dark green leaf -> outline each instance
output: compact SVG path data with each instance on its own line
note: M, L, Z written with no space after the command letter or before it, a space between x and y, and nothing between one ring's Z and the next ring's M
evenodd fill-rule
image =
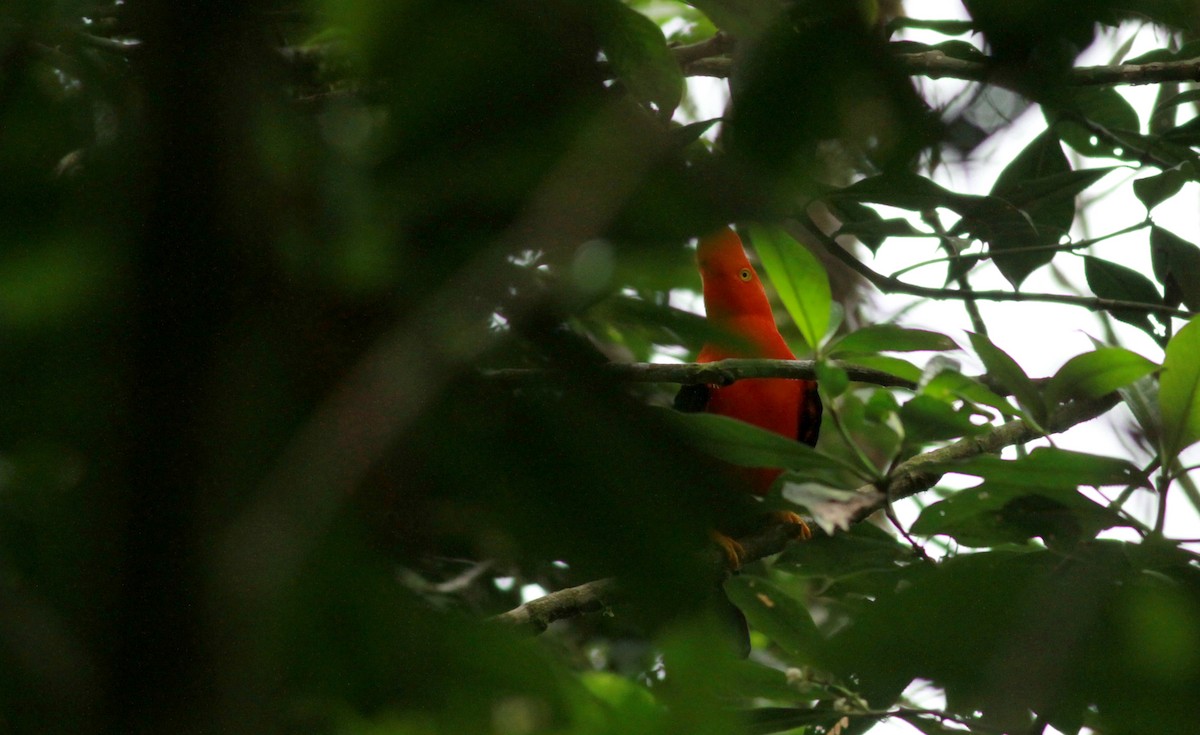
M1165 229L1156 225L1151 228L1150 238L1152 265L1156 279L1164 286L1163 300L1167 305L1176 306L1182 302L1191 310L1200 310L1200 250L1192 243Z
M1171 96L1157 104L1152 115L1156 117L1169 112L1179 106L1185 104L1200 101L1200 90L1192 89Z
M682 71L668 47L661 29L652 20L617 0L602 0L594 6L596 11L596 27L602 49L617 77L638 101L656 106L660 113L669 116L681 99L684 87Z
M1083 256L1085 264L1085 274L1089 287L1097 297L1101 298L1157 305L1162 303L1162 299L1153 283L1140 273L1124 266L1092 256ZM1110 312L1114 318L1133 325L1153 334L1153 325L1148 316L1148 312L1125 308L1111 308Z
M892 218L890 219L867 220L845 224L837 231L836 236L848 235L857 237L865 242L869 239L873 242L881 242L888 237L931 237L930 233L920 231L907 220L902 218Z
M982 546L1006 542L1019 542L1036 535L1048 541L1070 543L1093 536L1101 529L1124 524L1117 515L1079 494L1076 488L1080 485L1123 485L1139 482L1137 469L1124 460L1042 447L1034 450L1027 458L1004 460L991 456L977 457L965 462L931 464L930 471L954 472L979 476L985 481L976 487L954 493L947 499L926 508L912 528L913 533L951 535L964 544Z
M823 639L804 605L767 580L760 577L745 574L732 577L724 583L725 590L732 602L739 607L753 626L765 634L788 654L789 660L798 663L811 663L822 645Z
M751 243L759 256L765 271L807 343L814 351L818 350L829 326L832 300L828 277L822 264L808 249L794 240L791 236L776 228L755 227L752 231Z
M1073 119L1077 115L1106 130L1116 133L1137 133L1140 125L1137 113L1126 99L1115 88L1093 86L1070 90L1070 94L1058 104L1044 107L1046 118L1062 141L1081 153L1090 156L1112 156L1119 145L1096 134Z
M1148 211L1178 193L1184 184L1189 180L1189 176L1183 172L1182 167L1178 167L1169 169L1158 174L1138 179L1133 182L1133 189L1136 196L1141 201Z
M1053 404L1075 398L1096 398L1128 385L1156 370L1158 365L1139 355L1123 348L1105 347L1070 358L1053 377L1047 387L1048 401Z
M862 328L841 338L829 346L829 355L833 357L860 354L871 354L887 351L901 352L924 351L942 351L959 349L958 345L950 338L942 334L926 330L905 328L890 324L881 324Z
M1124 62L1127 65L1138 65L1150 63L1192 59L1200 56L1200 42L1192 41L1184 44L1177 50L1165 49L1156 49Z
M991 191L992 197L1001 199L1025 212L1036 229L1035 239L995 238L991 239L993 257L997 266L1014 287L1018 287L1029 273L1053 259L1055 253L1051 250L1020 251L1015 249L1035 245L1057 244L1068 232L1075 216L1075 197L1112 169L1072 170L1056 136L1047 130L1022 151L1001 173Z
M902 566L915 560L912 549L878 527L871 524L855 524L849 531L828 535L819 534L805 543L790 545L776 560L775 566L801 577L836 579L871 571L896 571Z
M672 140L681 147L689 145L699 138L715 124L721 121L721 118L714 118L691 123L672 129L671 134Z
M740 466L753 467L779 467L798 470L842 470L841 464L809 446L770 431L724 416L703 413L687 414L670 412L671 417L694 444L723 460Z
M842 198L828 201L827 205L832 212L843 224L843 229L854 233L864 245L873 252L877 251L886 238L886 234L873 234L873 228L884 229L882 216L873 209L849 198Z
M1168 464L1183 450L1200 439L1200 343L1200 317L1196 317L1175 334L1168 344L1159 383L1159 406L1163 425L1162 446L1164 464Z
M937 20L914 18L906 16L899 16L889 21L888 26L890 30L905 28L916 28L933 31L945 35L962 35L974 31L974 24L969 20Z
M1163 133L1162 138L1164 140L1178 145L1192 147L1200 144L1200 118L1193 118Z
M891 173L865 179L828 195L835 206L844 200L875 203L919 212L942 207L958 211L969 207L980 198L954 193L933 182L927 178L908 173Z
M984 335L969 332L969 337L976 352L984 363L989 375L1010 391L1022 406L1041 424L1045 419L1046 409L1043 397L1024 371L1008 354L997 347Z

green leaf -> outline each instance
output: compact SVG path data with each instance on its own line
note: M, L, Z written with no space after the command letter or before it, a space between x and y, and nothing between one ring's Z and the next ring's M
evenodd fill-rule
M778 228L755 227L751 231L751 241L769 278L807 343L816 353L828 328L832 300L829 282L824 267L810 251Z
M829 346L828 354L832 357L860 354L872 354L885 351L900 352L925 351L942 351L960 349L950 337L933 331L905 328L890 324L881 324L861 328L841 338Z
M738 420L720 415L703 413L686 414L670 411L670 415L688 438L697 446L724 461L747 467L778 467L798 470L821 471L842 471L842 466L839 462L800 442Z
M1162 303L1162 297L1152 282L1142 274L1124 266L1092 256L1083 256L1085 266L1085 276L1089 286L1096 297L1157 305ZM1153 325L1148 316L1148 312L1134 309L1113 308L1109 310L1113 317L1153 334Z
M1164 287L1163 302L1171 306L1176 306L1182 302L1191 310L1200 310L1200 249L1192 243L1165 229L1156 225L1151 228L1150 239L1152 266L1156 278Z
M954 472L979 476L985 481L979 486L958 492L924 510L911 530L922 535L946 534L970 546L988 546L1008 542L1018 543L1035 536L1068 546L1094 535L1105 528L1125 524L1118 515L1078 493L1077 486L1125 485L1139 481L1137 468L1125 460L1040 446L1024 459L1005 460L992 456L979 456L963 462L934 463L929 466L930 471Z
M1076 356L1067 361L1051 379L1047 388L1047 399L1052 404L1075 398L1096 398L1128 385L1156 370L1159 366L1146 358L1123 348L1105 347Z
M921 379L922 371L917 366L903 359L889 356L877 355L855 355L841 360L842 364L849 366L857 366L881 371L908 381L915 384Z
M1152 446L1157 445L1162 435L1162 415L1159 409L1158 392L1158 381L1148 376L1134 382L1118 391Z
M788 654L790 660L797 663L811 663L824 640L804 605L767 580L760 577L744 574L732 577L725 582L724 588L731 601L741 609L750 623L765 634Z
M1024 371L1007 353L997 347L984 335L968 332L969 337L976 352L983 362L989 374L1014 395L1023 408L1030 412L1035 420L1040 424L1044 422L1046 411L1045 403L1040 393Z
M1152 209L1160 203L1174 196L1189 179L1180 166L1166 170L1158 174L1138 179L1133 182L1133 190L1137 198L1141 201L1148 211Z
M1162 447L1164 464L1168 464L1184 449L1200 439L1200 343L1200 316L1189 321L1168 343L1159 384L1159 405L1163 423Z
M1082 485L1095 486L1126 485L1137 480L1139 470L1127 460L1111 457L1048 447L1037 447L1026 457L1008 461L992 455L979 455L966 460L928 464L931 470L973 475L993 483L1034 488L1075 488Z
M953 439L981 431L984 427L974 424L971 420L972 412L968 409L956 409L948 403L926 395L918 395L902 405L899 414L905 430L905 442L910 445Z
M882 529L869 523L854 524L848 532L826 535L818 534L806 543L789 545L776 560L775 567L805 578L838 579L870 571L894 571L907 562L915 561L913 550Z
M817 362L815 367L818 383L829 397L838 397L849 387L849 381L846 371L842 368L822 360Z
M1030 489L1018 486L997 486L989 482L978 487L960 491L926 508L911 527L910 532L919 535L949 535L965 546L990 547L1005 543L1020 543L1034 537L1042 537L1048 545L1070 547L1085 539L1092 538L1103 529L1125 524L1117 514L1081 495L1073 489L1053 488Z
M663 116L669 116L679 104L684 88L683 74L671 51L659 26L647 17L617 0L603 0L594 6L596 13L596 28L601 46L614 73L634 97L644 103L653 104Z
M1005 416L1014 416L1018 414L1008 401L978 381L955 370L943 369L925 383L921 389L922 393L944 401L954 397L978 404L994 408Z

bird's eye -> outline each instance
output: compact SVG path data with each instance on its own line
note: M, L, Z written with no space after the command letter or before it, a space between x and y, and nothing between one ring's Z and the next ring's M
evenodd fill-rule
M739 273L739 277L742 281L747 282L751 280L752 276L752 271L747 268L742 268Z

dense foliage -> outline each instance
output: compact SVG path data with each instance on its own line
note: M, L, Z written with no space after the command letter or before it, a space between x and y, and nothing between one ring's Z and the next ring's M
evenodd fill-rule
M1170 509L1200 509L1187 451L1200 437L1200 253L1187 234L1155 223L1156 208L1194 193L1200 175L1198 6L1160 0L969 0L964 19L905 16L897 3L733 0L283 1L186 3L14 0L0 11L0 732L724 733L823 732L1192 732L1200 728L1200 556L1167 532ZM778 295L786 335L811 362L643 373L611 365L693 355L714 331L679 303L700 288L688 241L737 222ZM678 385L755 372L819 377L827 415L816 450L717 417L676 415L666 407ZM1031 374L991 339L979 303L1049 302L1097 311L1097 344L1050 375ZM726 463L788 468L766 505L809 514L818 538L788 545L731 486ZM999 149L1004 168L986 193L933 181L944 166L970 160L1026 109L1042 114L1031 143ZM1125 454L1071 452L1045 439L1121 404L1132 410ZM891 295L946 301L970 319L970 333L940 334L873 307ZM1083 233L1078 202L1105 187L1130 190L1141 204L1116 233ZM751 561L735 576L716 563L708 530L740 518ZM742 661L729 640L729 600L751 621L754 650ZM730 103L720 118L705 115L698 78L728 80ZM1044 292L1027 284L1070 261L1084 276ZM1077 58L1100 37L1115 47L1112 65L1084 67ZM895 253L940 283L874 269ZM1152 31L1160 48L1131 59L1119 40ZM1122 92L1132 83L1160 90L1152 109L1136 109ZM1118 234L1135 239L1119 256L1095 248ZM1117 344L1129 334L1161 351L1145 356ZM542 589L542 608L521 607L524 592ZM998 271L1006 287L977 286Z

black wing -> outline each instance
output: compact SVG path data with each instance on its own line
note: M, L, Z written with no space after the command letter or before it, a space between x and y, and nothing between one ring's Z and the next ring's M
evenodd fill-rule
M815 384L810 384L802 399L798 417L797 436L798 441L814 447L817 442L820 429L823 407Z
M682 412L693 413L706 411L710 399L712 386L705 384L683 385L674 398L674 408Z

